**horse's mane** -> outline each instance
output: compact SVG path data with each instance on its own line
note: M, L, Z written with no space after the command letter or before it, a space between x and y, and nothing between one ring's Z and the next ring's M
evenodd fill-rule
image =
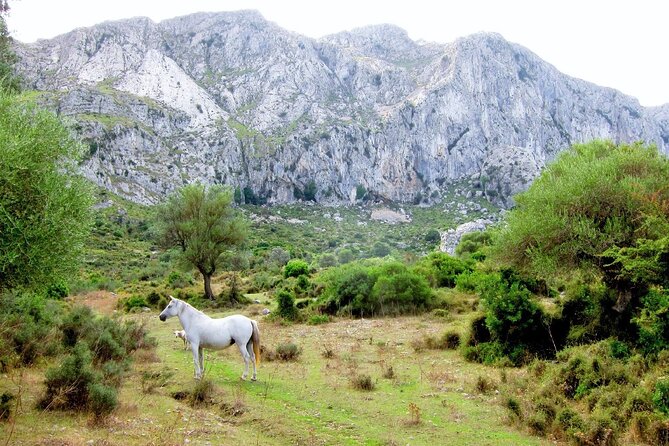
M200 310L192 306L192 305L185 301L180 299L174 298L173 299L180 302L186 306L191 308L193 310L198 313L206 316L206 314Z

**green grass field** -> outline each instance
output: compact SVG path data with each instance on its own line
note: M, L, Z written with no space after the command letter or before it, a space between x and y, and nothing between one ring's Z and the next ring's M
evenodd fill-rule
M157 342L156 351L139 350L121 390L119 408L103 424L95 425L83 414L39 411L33 406L42 389L43 367L15 371L4 377L2 387L21 392L21 403L14 418L1 426L0 438L9 439L7 444L62 445L170 444L283 445L532 445L549 444L546 440L527 435L509 424L494 387L501 384L501 370L464 362L457 351L429 350L416 351L413 345L426 336L438 336L457 322L427 315L387 319L340 319L321 325L281 325L254 314L257 307L249 307L249 311L241 311L259 320L263 349L272 351L280 344L295 343L303 352L295 362L261 361L257 382L239 380L244 364L235 346L220 352L206 352L205 377L213 383L213 392L207 402L195 408L172 396L178 392L191 391L194 387L192 355L172 333L180 327L177 318L160 323L156 312L125 316L141 320ZM368 374L375 387L372 391L356 390L352 384L352 377ZM494 386L486 394L477 390L477 379L486 377Z

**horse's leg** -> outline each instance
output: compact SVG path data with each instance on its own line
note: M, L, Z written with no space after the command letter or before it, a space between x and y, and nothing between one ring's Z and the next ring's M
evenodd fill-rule
M257 377L256 376L256 361L255 354L253 350L253 343L252 338L247 342L246 347L247 353L249 354L250 360L253 368L252 381L256 381Z
M191 350L193 355L193 359L195 371L195 379L201 379L202 373L200 366L200 361L199 354L201 351L198 344L194 343L191 343Z
M198 351L199 353L199 361L200 371L202 375L204 372L204 352L202 347L199 347Z
M249 365L250 357L248 352L246 346L241 343L237 343L241 354L245 363L245 368L241 378L242 380L246 380L249 370Z

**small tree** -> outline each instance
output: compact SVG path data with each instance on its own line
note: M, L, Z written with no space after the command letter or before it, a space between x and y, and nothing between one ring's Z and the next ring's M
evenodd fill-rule
M233 196L229 189L218 186L206 187L200 184L193 184L184 187L169 197L166 203L159 207L158 217L163 225L162 232L162 239L164 247L179 247L181 254L181 260L188 265L195 267L203 275L205 296L210 299L215 299L211 286L211 278L219 266L224 253L244 241L246 234L246 224L235 213L231 205Z

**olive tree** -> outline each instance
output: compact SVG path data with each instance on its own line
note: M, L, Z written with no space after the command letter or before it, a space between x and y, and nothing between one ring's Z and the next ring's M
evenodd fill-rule
M90 233L92 195L90 184L79 173L77 162L82 153L82 147L53 113L41 109L9 93L0 92L0 290L21 287L41 289L65 280L77 271L85 240Z
M215 298L211 286L211 278L221 264L226 253L243 242L246 235L246 225L232 207L233 195L230 189L219 186L206 186L199 184L191 184L180 189L171 195L164 204L158 207L158 217L162 224L162 242L165 247L178 247L182 262L197 269L203 275L205 296L210 299Z

